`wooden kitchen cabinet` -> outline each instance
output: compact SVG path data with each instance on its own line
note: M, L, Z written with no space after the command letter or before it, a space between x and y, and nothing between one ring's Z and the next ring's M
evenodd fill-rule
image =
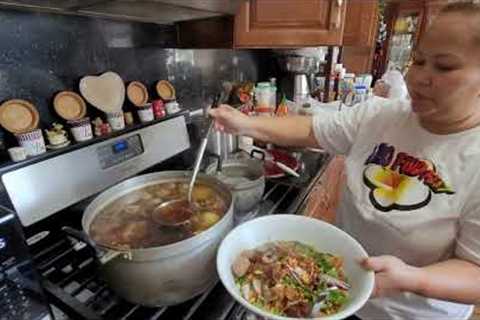
M361 1L348 1L347 8L343 40L343 46L370 47L374 45L377 32L378 22L378 0L363 0Z
M378 0L363 0L361 1L348 1L347 8L343 40L343 54L342 61L347 70L356 74L367 73L371 72L378 28Z
M324 172L317 183L312 190L308 197L306 206L303 213L305 215L323 220L331 223L335 222L336 210L341 199L341 191L345 182L346 177L345 174L345 161L343 156L337 156L331 160Z
M347 0L243 0L235 17L234 34L234 46L241 48L259 48L298 47L328 45L342 45L346 6Z

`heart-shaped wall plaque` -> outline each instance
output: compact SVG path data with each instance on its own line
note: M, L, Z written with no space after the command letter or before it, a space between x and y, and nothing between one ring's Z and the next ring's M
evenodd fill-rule
M82 95L89 103L98 109L106 113L113 113L121 111L125 97L125 86L123 80L117 73L109 71L99 76L85 76L80 81L79 88Z

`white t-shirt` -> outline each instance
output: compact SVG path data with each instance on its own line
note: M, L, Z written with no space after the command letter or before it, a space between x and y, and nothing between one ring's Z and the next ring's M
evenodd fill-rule
M422 128L411 109L408 101L389 100L375 98L364 104L343 112L318 114L313 119L314 131L317 139L326 150L332 153L346 155L347 182L342 194L342 200L337 211L337 222L340 227L359 241L371 256L386 255L396 256L408 264L421 267L454 257L461 258L480 265L480 127L449 135L435 135ZM473 306L427 298L411 293L403 293L392 297L372 299L356 314L364 320L377 319L468 319L472 312Z

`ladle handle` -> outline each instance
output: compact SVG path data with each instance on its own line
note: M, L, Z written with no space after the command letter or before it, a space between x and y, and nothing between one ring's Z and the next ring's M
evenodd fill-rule
M192 195L193 189L200 167L206 147L208 142L208 138L210 133L213 128L215 121L209 117L209 124L206 132L201 142L197 156L195 161L193 173L190 182L188 192L188 200L190 204L192 201ZM212 109L217 108L221 98L221 94L217 94L214 98L214 100L211 107Z
M192 194L197 175L198 175L203 156L204 153L207 145L209 132L210 132L213 126L213 122L212 122L207 130L206 136L202 139L201 143L195 163L193 173L190 182L188 192L188 200L190 204L192 201Z

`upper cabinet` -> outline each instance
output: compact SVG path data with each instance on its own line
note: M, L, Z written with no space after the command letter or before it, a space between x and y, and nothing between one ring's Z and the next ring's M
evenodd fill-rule
M378 13L379 11L378 0L366 0L358 1L352 0L348 2L345 23L343 42L344 47L343 52L343 63L347 70L357 74L372 72L372 65L375 48L378 25Z
M345 26L343 40L343 45L346 46L367 47L371 47L374 45L378 24L378 0L364 0L360 1L350 1L348 2Z
M342 45L343 33L347 1L343 0L243 0L235 17L234 32L234 47L265 48L298 47L328 45Z

